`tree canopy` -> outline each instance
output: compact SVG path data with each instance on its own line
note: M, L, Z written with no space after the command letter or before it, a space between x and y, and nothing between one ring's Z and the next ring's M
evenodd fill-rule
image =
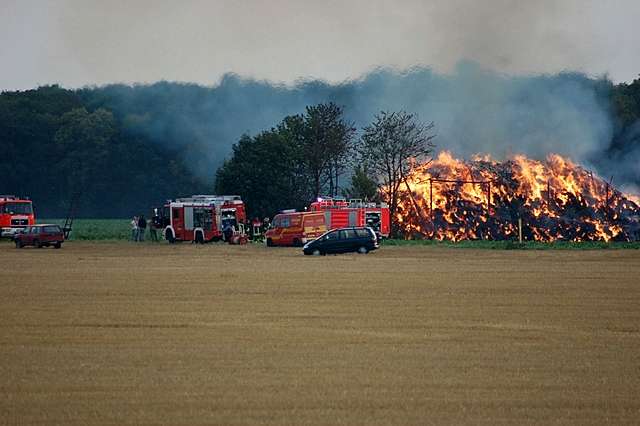
M129 130L112 112L102 108L90 109L75 92L52 86L24 92L5 92L0 95L0 137L2 150L0 154L0 192L31 196L40 217L60 217L66 214L74 194L80 193L78 214L87 217L125 217L135 213L146 213L154 205L179 194L188 194L205 191L206 186L190 172L183 162L182 155Z
M371 182L381 177L371 166L354 162L354 146L361 142L352 119L361 131L374 120L373 110L421 112L425 119L436 120L439 147L446 149L456 136L466 137L477 128L488 128L475 114L479 109L452 109L447 96L453 94L459 104L466 91L454 90L466 81L463 74L448 78L423 70L398 77L386 72L373 73L361 81L340 85L309 81L288 89L228 75L216 87L164 82L147 85L114 85L69 90L54 86L0 94L0 192L31 196L41 217L64 216L74 192L82 192L79 215L86 217L124 217L143 212L169 198L199 193L237 192L247 199L247 206L257 214L272 214L282 208L302 208L317 195L353 194L359 198L369 197ZM600 136L604 139L588 160L602 172L615 171L614 181L640 186L640 80L615 85L605 79L595 80L586 76L564 75L524 78L480 78L512 93L497 105L490 105L488 114L513 112L516 125L504 130L509 138L525 133L541 121L528 120L529 116L546 117L549 107L563 100L579 115L591 95L610 116ZM587 110L572 129L579 129L593 117ZM442 139L443 128L461 130ZM557 119L543 130L543 134L558 125ZM218 184L214 187L217 166Z
M285 117L277 126L252 138L245 135L234 146L231 158L225 162L216 175L216 191L220 193L232 193L241 195L254 215L270 216L282 209L294 208L301 210L313 199L321 195L337 195L339 186L339 177L344 173L355 128L344 121L342 109L333 103L308 106L304 114Z

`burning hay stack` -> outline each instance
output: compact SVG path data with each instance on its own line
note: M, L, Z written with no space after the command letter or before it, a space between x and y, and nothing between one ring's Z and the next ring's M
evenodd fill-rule
M558 155L550 154L544 163L519 155L503 162L494 161L487 157L478 157L470 161L457 160L447 152L442 152L436 159L429 163L415 167L402 184L402 194L397 215L402 231L411 238L429 238L452 241L475 239L498 240L518 238L518 220L522 219L522 232L524 240L547 241L631 241L640 239L640 208L636 202L587 170Z

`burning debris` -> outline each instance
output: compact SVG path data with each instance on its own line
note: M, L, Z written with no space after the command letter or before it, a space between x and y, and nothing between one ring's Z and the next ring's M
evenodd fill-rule
M589 171L556 154L550 154L545 162L536 161L519 154L507 161L497 162L488 157L478 156L471 161L460 161L447 152L443 152L431 162L416 166L402 184L402 194L397 213L401 230L410 238L429 238L454 241L479 239L494 240L517 238L519 233L518 220L522 219L522 235L524 240L547 241L565 240L570 241L627 241L640 240L640 208L638 203Z

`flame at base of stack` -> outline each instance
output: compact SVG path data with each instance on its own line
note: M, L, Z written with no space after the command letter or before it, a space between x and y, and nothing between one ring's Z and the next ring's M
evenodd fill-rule
M504 162L493 161L490 157L476 157L470 161L457 160L447 152L443 152L430 163L416 166L400 187L401 192L397 214L400 230L408 238L431 238L441 240L504 240L518 237L518 219L522 218L522 239L540 241L640 241L640 208L637 200L633 200L587 170L556 154L550 154L545 162L536 161L519 154Z

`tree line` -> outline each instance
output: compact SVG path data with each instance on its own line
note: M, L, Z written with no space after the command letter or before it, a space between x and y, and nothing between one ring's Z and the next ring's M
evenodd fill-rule
M137 213L147 213L153 204L176 195L203 191L208 187L187 168L179 151L174 152L142 135L133 132L109 110L102 108L90 110L76 92L52 86L21 92L5 92L0 95L0 193L28 196L32 199L39 217L64 217L69 210L72 199L79 195L78 216L99 218L124 217Z
M149 209L167 199L196 193L237 192L246 199L252 215L261 216L271 215L284 207L303 208L318 195L342 195L354 198L383 199L393 205L392 184L405 172L396 166L395 173L385 173L374 160L385 158L381 150L388 149L380 135L402 134L398 128L432 137L434 129L418 121L410 112L390 111L365 116L355 99L362 99L379 75L364 84L334 88L312 83L289 90L280 90L264 84L228 78L215 88L163 82L148 86L114 85L73 90L52 86L17 92L0 93L0 193L28 194L35 202L40 218L65 216L74 193L82 193L78 215L85 217L127 217L137 213L148 213ZM605 80L593 80L594 91L606 104L614 125L610 144L593 159L593 164L616 164L616 175L640 186L640 171L629 158L640 158L640 83L639 79L631 83L614 84ZM403 158L399 151L387 159Z

